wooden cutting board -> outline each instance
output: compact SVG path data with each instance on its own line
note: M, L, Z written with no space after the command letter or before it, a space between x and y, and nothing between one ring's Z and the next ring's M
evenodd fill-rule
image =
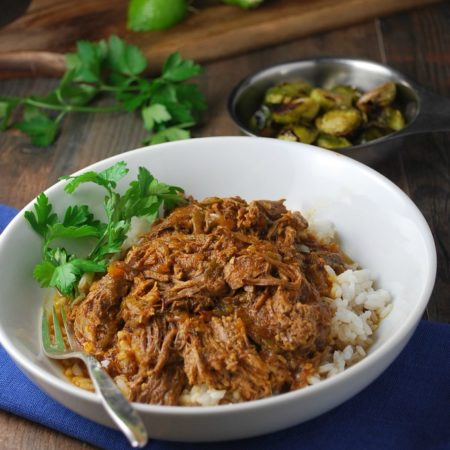
M176 50L180 51L184 58L192 58L199 62L205 62L284 42L325 30L349 25L376 17L437 2L437 0L267 0L257 9L249 11L217 2L193 3L199 6L197 12L191 13L187 19L170 30L154 32L135 33L126 29L126 13L128 0L32 0L30 7L24 15L0 30L0 77L16 76L61 75L65 67L63 53L73 50L77 39L98 40L116 34L139 46L149 59L150 70L159 68L168 54Z

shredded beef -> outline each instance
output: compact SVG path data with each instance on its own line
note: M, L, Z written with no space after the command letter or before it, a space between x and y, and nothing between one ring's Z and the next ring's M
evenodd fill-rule
M73 307L70 315L79 342L105 364L112 376L120 376L127 380L130 400L159 404L176 405L182 392L197 384L227 391L223 401L252 400L302 387L311 368L316 367L327 344L332 314L323 298L329 295L331 286L324 265L330 265L339 273L345 269L345 258L336 245L327 245L314 238L305 219L298 213L288 211L282 201L256 201L248 203L237 198L210 198L178 208L165 218L156 222L149 233L141 237L139 244L130 249L123 260L112 264L107 275L92 285L86 299Z

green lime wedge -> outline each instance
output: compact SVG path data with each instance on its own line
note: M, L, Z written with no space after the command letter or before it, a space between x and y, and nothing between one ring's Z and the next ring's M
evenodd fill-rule
M128 9L128 28L134 31L142 31L161 30L169 28L181 21L187 15L187 0L131 0Z

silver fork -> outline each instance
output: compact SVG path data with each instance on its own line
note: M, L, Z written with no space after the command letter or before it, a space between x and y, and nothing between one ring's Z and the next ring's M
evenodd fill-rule
M123 395L114 382L94 357L83 351L75 339L69 323L68 323L64 308L60 310L70 349L66 349L64 338L59 323L54 305L52 311L52 316L54 332L54 342L52 342L49 323L49 316L44 308L41 325L41 340L44 354L49 357L56 359L79 358L86 364L89 374L107 412L127 438L133 447L144 447L148 441L148 438L146 430L142 421L130 403Z

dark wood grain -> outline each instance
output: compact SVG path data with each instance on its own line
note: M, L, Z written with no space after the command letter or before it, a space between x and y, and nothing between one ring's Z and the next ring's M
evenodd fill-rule
M33 423L21 418L0 411L0 449L5 450L95 450L95 447L71 438L47 428Z
M207 72L199 79L208 101L208 110L203 123L194 130L194 136L236 135L240 133L230 119L226 109L227 98L232 87L242 78L266 66L293 59L328 55L362 57L388 63L439 94L450 97L450 3L446 2L417 11L403 13L355 26L316 35L207 64ZM139 117L132 114L98 115L78 115L67 117L62 135L52 147L43 150L35 148L19 133L0 134L0 202L21 208L42 190L55 182L57 178L106 157L138 147L144 135ZM399 154L376 168L411 196L425 216L433 232L438 253L438 272L436 285L428 310L431 319L443 322L450 322L449 281L449 265L450 241L448 228L449 208L449 159L450 137L449 133L437 133L430 135L418 136L405 141ZM16 450L35 449L54 449L68 450L93 448L19 418L0 412L0 448ZM26 95L32 93L44 93L57 82L51 79L0 80L0 95Z
M405 142L401 152L401 175L405 180L405 190L423 213L433 233L438 257L438 270L435 287L427 309L428 317L432 320L450 322L450 233L449 229L450 207L449 203L450 181L450 133L435 133L411 138ZM446 97L450 97L450 9L446 3L425 10L394 16L380 21L380 27L386 60L388 64L403 72L423 85Z

